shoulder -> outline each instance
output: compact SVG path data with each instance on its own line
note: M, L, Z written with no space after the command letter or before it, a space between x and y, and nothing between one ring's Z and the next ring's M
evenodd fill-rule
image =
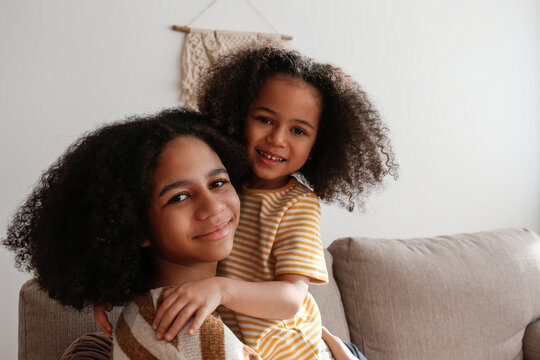
M246 189L241 198L244 209L249 208L257 209L262 214L266 217L273 216L281 217L299 208L308 208L317 213L320 213L320 206L318 197L313 192L310 188L302 184L296 178L292 177L287 184L280 188L276 189Z
M308 204L320 208L320 204L319 199L315 193L308 187L303 184L293 177L291 180L291 185L287 192L287 197L295 204Z
M302 218L306 221L311 218L314 221L319 221L321 214L319 199L313 191L298 181L297 179L293 178L287 191L287 192L282 199L283 203L286 203L284 211L284 218L296 218L294 219Z

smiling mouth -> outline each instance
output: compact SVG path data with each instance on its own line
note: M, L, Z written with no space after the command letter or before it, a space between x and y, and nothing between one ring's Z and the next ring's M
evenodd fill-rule
M274 161L280 162L284 162L287 160L284 158L278 157L270 155L260 150L256 150L257 153L261 156L267 159Z
M205 233L195 236L194 238L199 240L212 241L217 241L222 239L229 235L231 228L230 223L231 225L232 220L228 221L222 222L216 225L205 231Z

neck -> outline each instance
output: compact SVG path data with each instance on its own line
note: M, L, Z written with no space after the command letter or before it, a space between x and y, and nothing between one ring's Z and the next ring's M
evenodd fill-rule
M153 283L153 287L178 286L191 281L201 280L217 276L216 275L217 262L194 263L188 264L181 264L175 263L162 259L157 259L157 263L160 273Z
M258 189L277 189L282 187L287 184L291 177L290 175L274 179L263 179L258 177L253 173L249 182L249 188Z

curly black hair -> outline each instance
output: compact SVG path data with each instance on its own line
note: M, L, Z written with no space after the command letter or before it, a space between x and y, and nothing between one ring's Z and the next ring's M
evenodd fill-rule
M398 166L387 134L388 130L366 94L355 80L341 69L332 65L319 63L293 50L272 46L248 48L223 56L202 75L202 80L197 92L197 104L200 111L214 119L221 130L245 144L244 133L244 126L250 106L257 98L267 79L279 74L301 79L319 90L323 100L322 112L316 141L312 151L312 158L297 172L304 183L312 188L316 195L325 202L336 202L351 211L357 205L364 209L365 197L369 191L380 186L385 176L390 175L396 178Z
M182 109L164 110L155 116L134 117L102 127L81 137L42 175L36 187L16 213L9 226L3 244L15 253L16 267L33 272L41 287L61 303L80 309L88 305L110 303L120 305L130 301L134 295L150 289L158 270L150 255L150 249L141 247L144 240L152 239L148 215L153 186L151 178L161 152L169 142L180 136L191 136L203 140L218 154L229 173L231 181L238 190L248 164L244 148L221 135L206 118L195 112Z

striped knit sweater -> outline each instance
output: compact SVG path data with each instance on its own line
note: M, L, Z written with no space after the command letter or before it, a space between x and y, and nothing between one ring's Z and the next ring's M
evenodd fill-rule
M152 324L158 308L162 300L162 292L165 288L158 288L147 292L139 296L133 301L125 306L116 324L113 340L113 347L111 359L120 360L126 359L139 360L163 359L192 360L254 360L261 359L253 350L241 343L235 335L221 321L217 315L213 314L208 317L195 335L190 336L186 334L187 325L172 342L156 340Z
M317 196L293 177L283 188L269 190L253 189L245 189L241 198L242 203L240 221L235 235L233 249L229 257L218 264L218 275L247 281L271 281L281 274L298 274L308 277L312 283L323 283L328 281L320 232L320 206ZM218 309L224 321L237 335L246 344L253 348L265 360L287 360L318 359L321 346L321 320L319 310L312 296L308 293L299 312L292 319L260 319L233 312L223 307Z

